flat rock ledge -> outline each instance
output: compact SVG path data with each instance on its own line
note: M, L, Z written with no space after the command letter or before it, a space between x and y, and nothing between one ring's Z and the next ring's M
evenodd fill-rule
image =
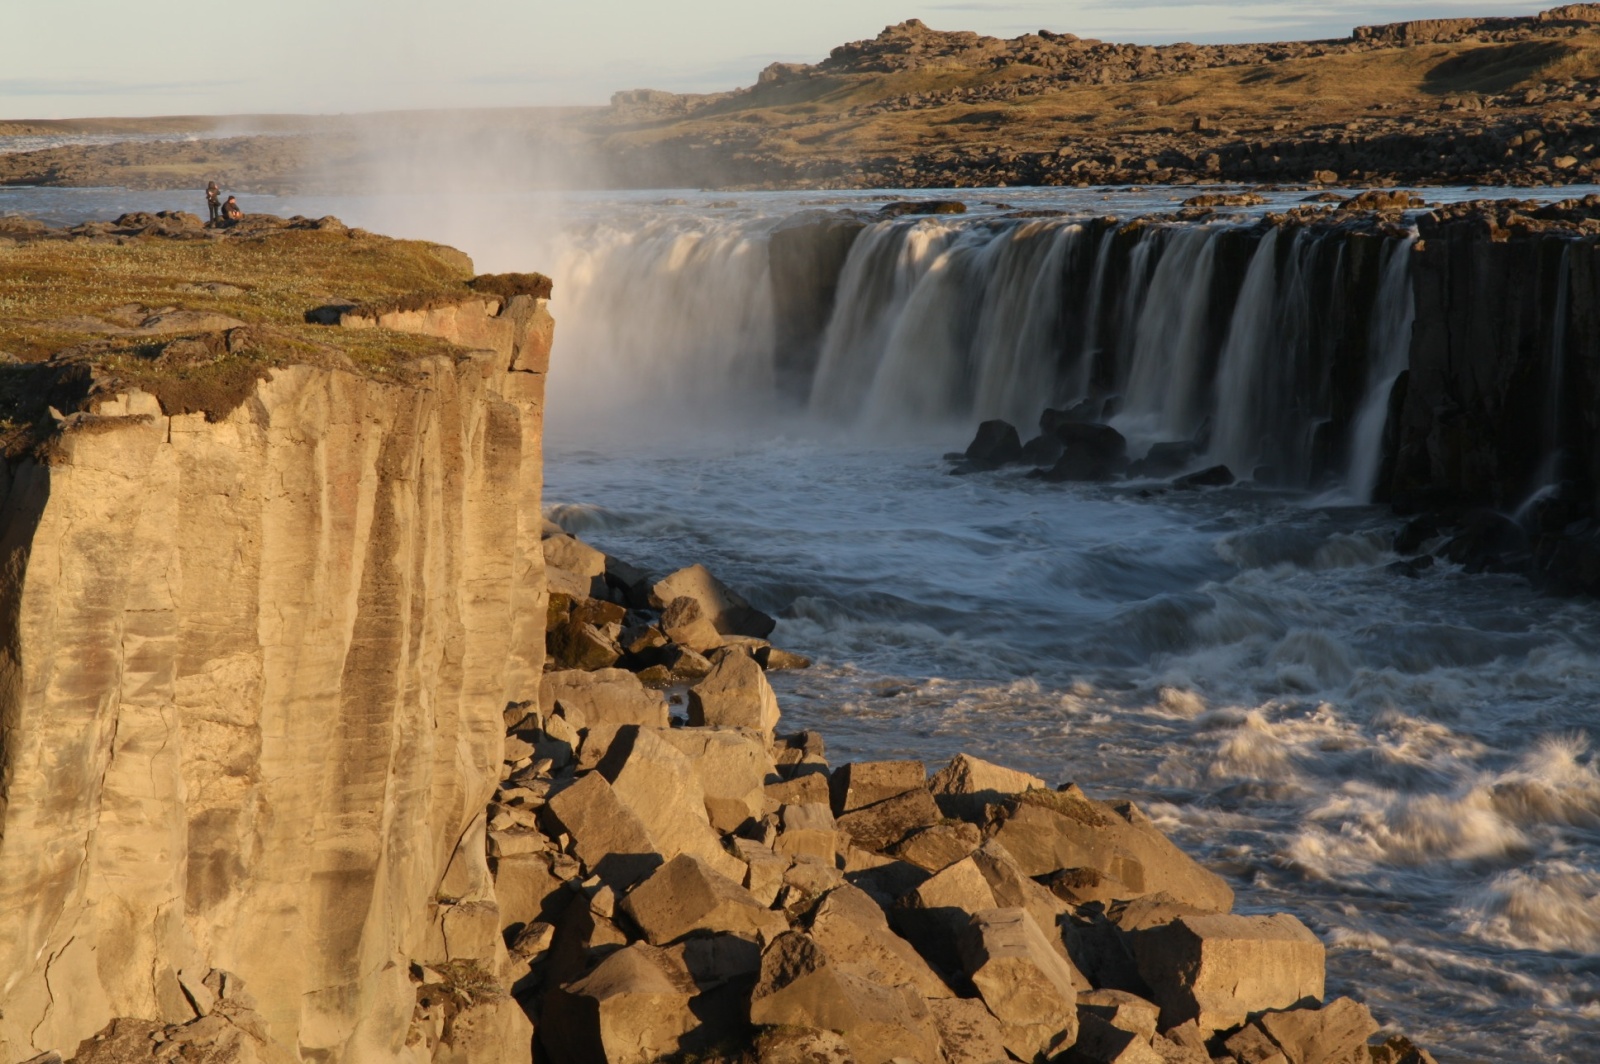
M505 709L504 777L480 823L496 901L437 898L433 958L410 967L418 998L406 1040L407 1061L633 1064L662 1060L764 1064L984 1064L1007 1061L1114 1064L1431 1064L1434 1058L1399 1034L1382 1041L1368 1007L1348 997L1324 1000L1324 944L1290 913L1234 915L1232 889L1167 839L1132 801L1110 802L963 754L933 772L918 760L829 763L817 732L784 733L767 670L810 664L768 643L775 622L698 565L657 580L546 522L543 545L550 585L548 665L539 701ZM183 973L178 991L195 1019L168 1026L120 1019L78 1049L83 1064L147 1059L231 1062L286 1060L262 1038L249 993L229 972Z

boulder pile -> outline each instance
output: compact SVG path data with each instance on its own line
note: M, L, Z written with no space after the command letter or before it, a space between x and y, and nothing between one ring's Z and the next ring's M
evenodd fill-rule
M485 1028L513 1000L532 1022L539 1060L633 1064L657 1060L975 1064L992 1061L1153 1062L1420 1062L1432 1059L1402 1039L1369 1047L1378 1027L1364 1006L1346 997L1324 1003L1324 945L1291 914L1233 914L1231 888L1169 841L1133 802L1111 802L962 754L931 775L921 761L862 761L831 767L818 733L784 731L766 670L807 664L767 643L775 623L698 565L656 581L550 525L544 547L550 574L550 664L539 703L506 710L505 777L487 811L485 838L497 904L453 919L498 921L492 940L463 928L459 942L480 944L481 957L450 956L455 972L478 971L505 991L452 998L438 969L412 971L444 1006L418 1012L411 1039L445 1048L474 1015Z

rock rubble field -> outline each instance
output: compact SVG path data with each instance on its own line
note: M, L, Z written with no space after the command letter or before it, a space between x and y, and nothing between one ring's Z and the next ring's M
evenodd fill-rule
M809 664L767 642L775 623L698 565L656 581L546 522L544 547L549 583L549 664L538 703L506 710L505 775L488 810L486 843L499 909L440 904L452 964L412 968L423 988L410 1039L436 1059L478 1059L471 1045L490 1031L531 1033L541 1060L622 1064L660 1060L962 1064L995 1061L1419 1064L1432 1058L1399 1035L1373 1044L1380 1026L1357 1000L1324 998L1324 945L1292 914L1234 914L1229 885L1174 846L1132 801L1111 802L962 754L931 775L922 761L860 761L831 767L819 733L785 731L767 671Z

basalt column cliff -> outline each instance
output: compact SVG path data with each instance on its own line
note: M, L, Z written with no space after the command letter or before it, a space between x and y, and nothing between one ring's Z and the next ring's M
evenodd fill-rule
M485 854L484 808L500 775L506 703L535 698L544 661L545 587L540 542L542 400L551 329L542 298L475 295L462 286L458 297L346 311L341 324L429 334L456 346L412 362L403 381L327 364L276 364L231 411L183 413L151 390L97 387L77 412L61 415L49 443L0 467L0 1058L11 1062L52 1050L67 1056L115 1018L159 1028L209 1013L249 1035L239 1043L260 1059L344 1061L431 1059L428 1040L405 1045L417 998L411 966L463 964L492 975L505 956ZM510 999L484 1021L483 1042L526 1055L528 1024Z

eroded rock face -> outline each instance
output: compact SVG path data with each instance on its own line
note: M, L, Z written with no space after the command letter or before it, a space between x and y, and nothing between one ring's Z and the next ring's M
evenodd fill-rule
M484 807L501 773L506 702L536 698L544 651L544 581L540 547L541 421L549 332L543 300L520 297L424 311L390 326L435 329L441 316L480 353L417 363L418 380L399 385L302 365L275 369L244 404L214 423L199 414L164 417L155 398L138 392L101 400L92 429L62 432L49 459L12 462L0 477L0 919L0 1059L22 1060L49 1049L67 1054L117 1016L180 1024L194 1018L177 978L182 969L235 971L251 986L267 1045L328 1061L396 1058L417 997L406 971L438 933L441 902L495 906L485 855Z

